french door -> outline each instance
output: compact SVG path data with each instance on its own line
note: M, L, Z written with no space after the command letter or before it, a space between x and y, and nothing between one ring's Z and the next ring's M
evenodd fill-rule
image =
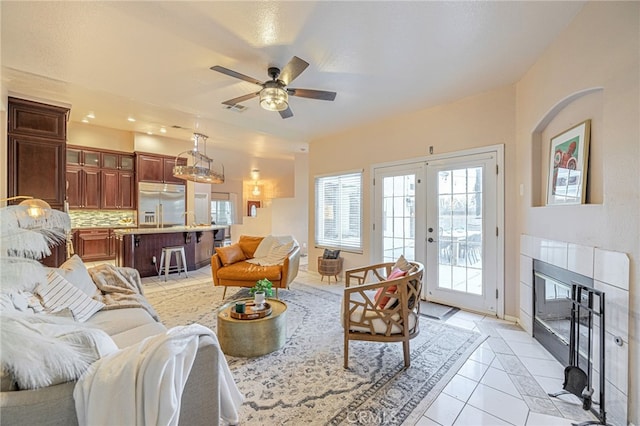
M374 169L374 253L378 253L375 262L395 262L401 254L408 260L417 260L423 263L425 255L425 233L424 220L425 216L424 177L425 167L423 162L396 166L382 167Z
M427 230L426 267L426 296L427 300L489 314L499 314L502 299L498 292L499 273L498 226L500 217L497 200L498 186L497 156L495 152L480 153L427 161L426 170L426 224Z

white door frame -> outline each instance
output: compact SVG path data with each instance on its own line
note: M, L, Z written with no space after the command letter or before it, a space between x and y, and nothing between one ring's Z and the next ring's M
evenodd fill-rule
M503 319L505 314L505 300L504 296L505 290L505 274L504 270L505 242L505 219L504 215L505 207L504 144L497 144L488 146L447 153L431 155L393 162L374 164L370 166L370 172L372 188L376 169L395 166L409 166L413 164L444 159L450 159L462 156L487 153L495 153L498 170L496 178L496 222L498 230L496 253L496 287L498 291L498 296L496 302L496 317ZM374 194L370 199L369 209L371 221L371 231L374 236L370 241L370 262L373 261L377 243L374 228L376 216ZM420 218L416 217L416 227L421 226L426 230L426 216ZM423 242L426 251L426 237Z

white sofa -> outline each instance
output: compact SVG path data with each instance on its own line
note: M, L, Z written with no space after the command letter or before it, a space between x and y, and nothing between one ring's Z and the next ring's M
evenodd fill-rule
M75 380L33 389L20 389L16 380L6 368L5 354L3 354L3 372L0 382L2 389L0 393L0 424L5 425L74 425L78 424L73 395ZM191 372L187 380L182 397L180 416L180 425L216 425L220 423L220 397L218 376L220 359L219 350L210 340L202 339ZM128 307L116 308L108 305L83 322L87 326L104 331L120 349L136 344L145 338L166 332L166 328L161 322L157 321L151 313L143 307ZM65 270L63 265L57 271L86 292L91 290L86 281L87 269L78 265L78 259L72 259L74 270ZM13 290L13 296L6 297L12 291L6 291L6 287L11 287L4 281L3 286L3 312L9 309L7 300L21 300ZM122 268L119 270L137 278L139 284L139 273L129 268ZM93 298L99 300L105 296L98 289ZM24 309L34 311L33 307L20 306ZM32 315L50 315L47 313L33 313ZM84 282L79 281L77 276L82 276ZM23 296L26 291L19 291Z

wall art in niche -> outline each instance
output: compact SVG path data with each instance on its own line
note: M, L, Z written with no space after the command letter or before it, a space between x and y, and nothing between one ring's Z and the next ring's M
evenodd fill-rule
M550 139L550 157L548 173L547 205L581 204L585 202L590 134L590 128L591 120L586 120Z

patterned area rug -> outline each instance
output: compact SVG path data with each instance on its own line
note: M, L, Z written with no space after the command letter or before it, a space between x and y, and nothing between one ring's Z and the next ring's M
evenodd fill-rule
M261 357L251 358L227 357L230 368L245 399L241 412L241 425L264 425L268 424L291 425L306 424L321 425L358 424L369 425L382 424L387 425L414 424L471 353L485 339L480 334L426 318L420 317L420 334L411 341L411 368L404 369L401 343L350 342L349 370L343 369L343 332L340 320L340 295L295 282L289 290L279 290L279 297L287 303L287 341L281 349ZM201 284L172 290L149 292L146 297L158 312L163 323L169 327L197 322L216 331L216 310L224 303L221 299L222 290L209 284ZM240 289L230 297L231 287L226 301L249 296L246 289Z

